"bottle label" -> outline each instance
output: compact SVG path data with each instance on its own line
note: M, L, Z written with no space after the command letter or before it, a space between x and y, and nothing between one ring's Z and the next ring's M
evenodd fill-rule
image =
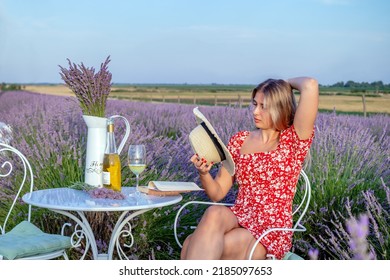
M110 172L103 172L103 184L106 185L110 185L111 183L110 176Z

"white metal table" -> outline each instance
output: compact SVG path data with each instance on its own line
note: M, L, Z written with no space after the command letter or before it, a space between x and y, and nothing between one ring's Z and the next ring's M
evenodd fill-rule
M78 241L72 245L77 246L84 234L86 237L86 246L84 254L80 259L84 259L90 245L94 259L107 259L109 260L113 258L114 247L116 247L118 255L120 259L128 259L119 241L120 236L128 236L131 240L130 244L123 244L124 247L130 247L134 244L134 239L131 232L131 226L130 221L137 216L150 210L174 204L179 202L183 199L181 195L169 196L154 196L141 194L141 199L135 200L135 187L122 187L122 192L126 198L122 200L108 199L99 199L93 198L85 191L68 188L58 188L39 190L28 193L23 196L23 201L33 206L48 209L66 216L76 222L75 230L72 236L72 242ZM118 219L112 232L107 253L99 253L97 247L95 236L84 212L122 212Z

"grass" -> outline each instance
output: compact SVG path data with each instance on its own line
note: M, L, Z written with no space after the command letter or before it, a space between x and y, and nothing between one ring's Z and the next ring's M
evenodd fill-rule
M319 108L321 110L335 110L339 112L363 112L363 105L361 96L342 95L337 95L333 96L329 95L320 95ZM367 112L372 113L390 113L390 95L388 94L378 97L366 97L366 107Z

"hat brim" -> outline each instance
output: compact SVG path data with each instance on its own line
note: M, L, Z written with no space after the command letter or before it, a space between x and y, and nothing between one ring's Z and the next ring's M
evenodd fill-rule
M223 142L220 138L215 130L211 124L203 114L199 111L198 107L197 107L193 109L193 112L196 118L197 123L200 124L203 122L214 136L222 148L222 150L225 156L225 160L222 161L223 165L231 176L234 176L235 172L235 164L234 162L231 154Z

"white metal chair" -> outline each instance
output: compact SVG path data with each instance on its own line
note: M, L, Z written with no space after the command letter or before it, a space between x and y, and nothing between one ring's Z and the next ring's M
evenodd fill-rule
M302 188L303 194L300 202L297 208L293 212L293 217L301 210L299 217L295 220L292 228L272 228L266 231L258 238L256 242L252 248L248 259L251 260L255 249L258 244L265 236L271 232L278 231L282 231L303 232L307 229L301 224L302 220L308 209L310 203L311 195L311 186L308 177L305 172L301 169L300 176L304 181L304 186L297 186L297 193ZM233 204L228 203L224 203L201 201L189 201L181 206L176 215L174 223L174 235L177 243L182 249L182 245L179 239L178 234L178 226L179 218L181 218L181 212L188 206L192 204L215 205L219 205L232 206ZM303 260L303 258L292 252L288 252L283 259L286 260ZM276 259L271 254L266 256L271 259ZM192 230L196 228L196 226L191 226Z
M6 124L2 122L0 122L0 142L2 142L8 144L12 139L12 130L11 126Z
M64 228L63 226L61 234L51 234L45 233L30 222L31 218L31 205L28 206L28 215L27 220L22 221L10 230L6 231L8 222L9 222L15 207L21 201L21 197L24 192L23 188L29 183L29 192L33 192L34 181L32 169L30 163L22 153L16 149L4 143L0 143L0 179L9 178L0 181L0 195L4 195L12 192L11 204L10 208L4 211L0 212L0 259L53 259L59 257L67 258L66 249L72 247L71 242L71 238L63 235ZM9 184L13 184L14 175L20 171L24 171L22 181L17 188ZM0 206L5 204L0 202ZM3 213L6 213L5 219Z

